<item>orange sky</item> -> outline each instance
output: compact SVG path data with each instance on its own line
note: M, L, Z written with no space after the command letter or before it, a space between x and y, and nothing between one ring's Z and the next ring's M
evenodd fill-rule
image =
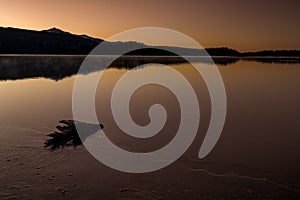
M300 49L300 28L299 24L300 16L300 1L291 0L273 1L263 1L223 0L216 1L188 0L86 0L50 0L0 0L0 26L41 30L56 27L73 33L84 34L105 39L114 34L132 28L151 26L155 26L173 29L184 33L195 39L204 47L225 46L235 48L242 51L268 49Z

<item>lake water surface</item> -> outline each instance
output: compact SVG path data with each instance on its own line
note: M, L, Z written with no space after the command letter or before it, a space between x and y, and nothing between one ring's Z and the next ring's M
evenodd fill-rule
M44 149L43 144L61 119L72 119L72 93L76 70L64 71L61 76L51 76L51 72L59 74L50 63L46 71L36 72L29 74L30 61L35 69L39 64L34 60L26 59L26 65L21 63L16 64L15 58L1 57L0 103L0 199L28 198L39 199L67 198L90 199L169 199L259 199L300 199L300 164L299 160L300 140L300 63L261 62L241 60L217 65L223 78L227 96L227 115L222 135L212 152L203 159L198 159L198 152L208 127L210 116L210 100L207 88L201 77L188 63L167 64L188 78L199 100L201 115L200 127L196 138L186 153L178 160L169 166L159 171L143 174L129 174L110 169L93 158L83 146L54 150ZM160 148L172 140L178 128L180 120L180 111L178 102L173 94L167 88L157 85L147 85L137 90L132 97L129 108L133 119L138 125L147 125L149 121L148 111L151 105L159 103L165 107L168 117L164 128L154 137L147 139L136 139L124 134L114 121L110 108L110 98L116 81L125 73L133 73L142 79L146 75L143 70L160 70L162 66L154 64L131 70L122 68L119 63L117 67L112 67L105 71L97 89L96 98L96 108L100 124L104 124L105 132L112 141L124 149L137 152L149 152ZM103 72L92 70L77 76L93 77ZM72 68L75 57L67 57L68 63L62 63ZM171 79L170 75L162 71L156 75ZM61 61L57 58L55 66ZM173 83L179 87L181 83ZM40 65L45 65L45 60Z

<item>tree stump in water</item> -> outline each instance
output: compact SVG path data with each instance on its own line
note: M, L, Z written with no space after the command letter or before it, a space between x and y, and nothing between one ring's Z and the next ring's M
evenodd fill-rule
M48 147L53 150L58 149L62 147L67 147L71 146L75 148L79 145L82 145L82 141L81 139L85 140L86 138L95 133L100 129L102 129L105 127L101 124L93 124L71 120L62 120L58 122L63 125L59 125L55 128L59 131L56 131L47 135L47 136L52 137L44 142L44 147L46 148ZM84 133L85 134L80 136L82 137L80 138L76 129L80 130L80 133Z

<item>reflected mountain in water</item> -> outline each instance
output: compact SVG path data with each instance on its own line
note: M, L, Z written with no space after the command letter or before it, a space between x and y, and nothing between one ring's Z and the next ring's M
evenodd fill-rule
M80 145L82 144L82 142L81 138L84 140L86 138L95 133L100 129L102 129L105 127L101 124L93 124L71 120L62 120L58 122L63 125L59 125L56 127L58 131L49 134L47 135L51 138L44 142L44 147L47 148L49 147L52 151L53 150L65 147L70 147L70 146L75 148ZM77 130L81 130L79 129L85 130L80 132L85 133L85 135L81 135L80 139Z
M84 60L86 56L42 56L39 55L35 56L0 56L0 80L13 80L29 78L49 78L55 80L59 80L73 75L77 73L80 66ZM187 62L184 58L177 56L121 56L108 66L110 67L130 69L140 65L151 63L170 64L178 64ZM256 61L266 63L290 63L288 64L300 63L300 58L294 58L284 57L280 58L268 57L262 57L258 58L254 57L223 57L212 57L214 63L221 66L225 66L243 60ZM94 63L82 73L86 74L102 70L108 65L108 63L105 56L95 56L90 59ZM193 61L211 64L211 59L208 57L191 57Z
M85 58L85 56L0 56L0 80L12 80L28 78L40 78L38 77L49 78L55 80L59 80L72 75L76 74L81 65ZM173 64L178 64L187 62L186 60L180 57L170 56L163 57L147 56L141 56L137 57L129 56L122 56L111 63L109 67L120 68L125 68L130 69L140 65L150 63ZM95 56L89 58L89 61L93 63L88 66L83 73L86 74L105 69L109 64L107 60L112 57L106 56ZM204 62L210 62L210 59L203 59Z

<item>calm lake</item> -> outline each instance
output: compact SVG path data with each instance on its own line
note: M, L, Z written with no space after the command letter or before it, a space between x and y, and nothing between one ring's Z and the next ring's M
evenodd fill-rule
M69 198L88 199L219 199L300 199L300 163L299 159L300 141L300 62L293 62L246 59L226 59L216 62L224 82L227 98L227 111L224 129L216 145L207 157L199 160L198 153L209 123L211 105L208 90L202 78L190 64L170 59L164 63L186 76L195 92L199 101L201 119L197 136L192 145L181 158L169 166L158 171L144 174L133 174L116 171L102 164L90 155L84 146L62 148L52 151L43 147L49 133L53 132L61 119L72 119L72 92L77 69L72 67L80 65L84 58L75 56L44 57L32 56L25 57L15 56L0 56L0 65L0 199L18 199L22 198L37 199ZM157 85L146 85L138 89L131 98L130 107L132 118L137 124L144 126L149 123L148 111L151 105L158 103L164 106L168 115L165 126L157 135L146 139L137 139L124 134L116 124L111 113L110 100L115 83L124 73L131 73L143 80L146 75L145 70L157 70L159 76L172 79L168 73L164 71L160 65L150 64L140 68L129 70L130 66L121 62L103 72L91 69L80 75L88 79L103 73L97 89L95 100L98 119L104 126L105 133L116 144L126 150L138 152L149 152L160 148L172 140L178 128L180 120L180 108L175 96L167 88ZM132 61L132 65L144 63ZM211 67L208 62L204 67ZM179 87L181 83L173 83Z

